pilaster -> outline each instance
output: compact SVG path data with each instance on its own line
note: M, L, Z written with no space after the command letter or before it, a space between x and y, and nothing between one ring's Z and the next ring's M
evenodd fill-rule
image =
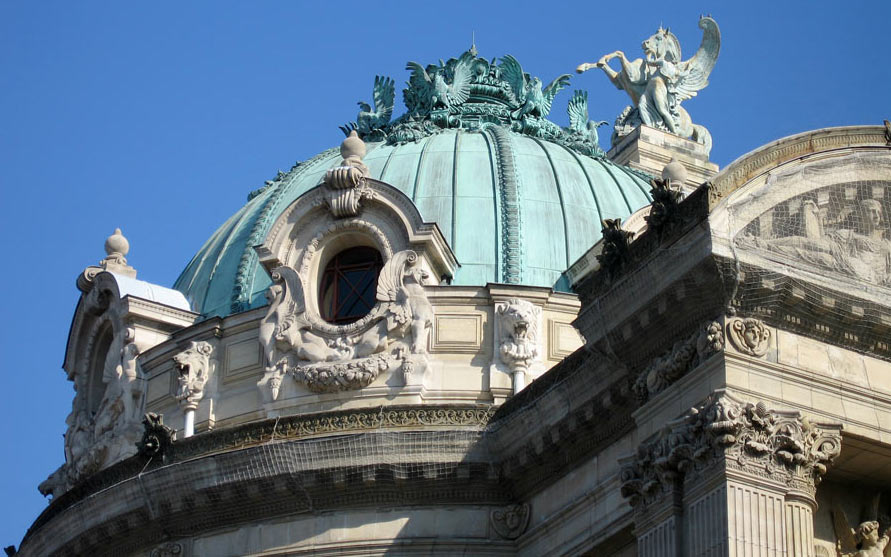
M814 552L813 515L816 508L815 488L841 447L840 425L813 423L797 412L770 409L763 403L754 404L741 401L720 389L638 448L637 454L622 461L622 493L634 507L639 555L682 555L691 557L720 555L809 556Z

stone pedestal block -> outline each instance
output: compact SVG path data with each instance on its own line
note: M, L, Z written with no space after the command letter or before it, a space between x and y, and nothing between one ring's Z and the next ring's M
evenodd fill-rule
M682 186L684 191L691 191L717 174L719 166L709 161L709 154L705 146L689 139L682 138L673 134L642 125L618 141L607 153L607 157L613 162L644 171L660 177L665 166L674 158L681 162L687 171L687 180Z

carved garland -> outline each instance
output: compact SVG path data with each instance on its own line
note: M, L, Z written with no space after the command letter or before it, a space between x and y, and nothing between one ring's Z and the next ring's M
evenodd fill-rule
M755 404L740 401L725 392L714 393L704 404L690 410L687 414L664 429L655 440L641 445L636 455L623 459L621 492L638 511L684 482L693 480L710 467L721 464L757 476L775 480L813 495L816 487L841 448L841 425L815 424L796 411L779 411L770 409L762 402Z

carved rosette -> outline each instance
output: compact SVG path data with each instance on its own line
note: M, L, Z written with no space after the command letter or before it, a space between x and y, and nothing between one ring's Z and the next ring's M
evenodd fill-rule
M708 469L719 464L750 475L774 480L813 496L816 487L841 448L840 425L814 423L796 411L770 410L762 401L757 404L740 401L725 392L717 392L703 404L690 410L686 415L670 424L653 440L640 446L636 455L623 459L621 492L637 510L687 481L692 481Z
M205 388L211 372L211 362L210 358L213 352L213 348L211 344L205 341L192 341L190 347L173 357L175 368L178 374L179 391L176 397L186 410L195 410L205 393Z
M705 323L693 334L675 343L671 350L653 359L639 375L633 385L633 389L639 400L643 402L663 391L685 374L705 361L713 354L723 351L725 342L721 324L715 321L710 321Z
M767 326L760 320L753 318L730 318L727 323L727 334L734 348L743 353L753 356L760 357L765 355L768 349L771 333Z
M525 503L520 504L515 504L491 511L490 516L490 520L493 528L500 537L509 540L514 540L524 533L528 525L530 517L530 506Z

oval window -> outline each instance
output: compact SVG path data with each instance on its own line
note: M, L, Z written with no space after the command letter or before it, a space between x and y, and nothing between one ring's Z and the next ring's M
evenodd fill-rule
M347 324L358 320L367 314L375 304L378 276L383 264L380 253L371 247L355 247L340 252L328 263L322 276L319 293L319 303L321 315L325 321L336 324Z

